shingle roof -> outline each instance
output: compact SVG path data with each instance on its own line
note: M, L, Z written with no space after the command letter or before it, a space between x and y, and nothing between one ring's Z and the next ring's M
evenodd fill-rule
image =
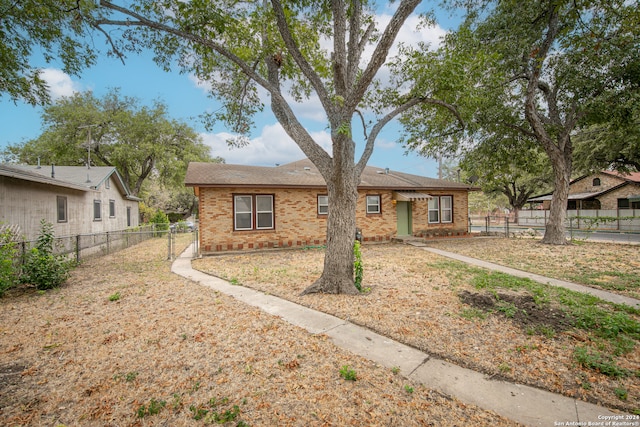
M10 164L0 164L0 175L35 182L52 185L84 191L91 191L96 189L113 175L115 175L115 181L123 195L132 200L139 200L131 194L126 184L122 179L115 167L105 166L100 167L96 166L89 168L78 166L41 166Z
M318 170L309 159L305 159L275 167L267 167L194 162L189 164L185 180L185 185L195 187L227 187L231 186L244 187L288 187L311 188L326 188L326 183ZM360 188L392 189L397 190L419 190L458 189L475 190L475 188L465 184L383 169L373 166L367 166L361 177Z

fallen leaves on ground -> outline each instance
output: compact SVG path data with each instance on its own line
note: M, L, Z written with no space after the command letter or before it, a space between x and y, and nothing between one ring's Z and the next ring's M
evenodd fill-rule
M8 426L72 425L93 426L193 426L215 423L282 426L467 425L511 426L514 422L412 383L390 370L336 347L324 335L313 335L282 320L170 273L170 262L166 261L166 241L159 238L101 258L90 260L78 267L64 287L43 293L30 289L16 289L0 300L0 424ZM340 377L340 367L347 365L357 372L358 381L346 381ZM373 295L349 300L356 308L382 297ZM290 293L296 285L282 281L280 285ZM340 297L328 298L347 311ZM111 302L109 297L119 291L120 298ZM408 394L405 384L416 390Z
M585 343L585 335L575 329L560 330L550 337L527 329L496 311L483 317L464 316L470 306L462 302L459 296L463 291L476 291L465 279L465 272L442 257L413 246L398 244L369 244L362 247L364 270L363 287L370 288L369 292L357 296L334 295L300 295L322 272L324 252L318 249L222 255L202 258L193 262L194 268L333 315L371 329L381 334L423 350L432 355L485 373L492 378L501 378L534 386L610 407L631 411L640 408L640 382L637 375L615 378L581 367L576 361L573 349ZM614 255L621 264L637 263L640 246L614 245L591 243L560 248L550 248L533 240L467 238L428 242L438 248L499 262L498 255L502 253L502 259L535 259L547 270L573 270L572 261ZM634 350L615 359L620 366L640 373L640 351ZM625 400L619 397L619 389L626 391ZM589 342L590 346L604 346L598 342ZM638 322L640 316L631 315Z

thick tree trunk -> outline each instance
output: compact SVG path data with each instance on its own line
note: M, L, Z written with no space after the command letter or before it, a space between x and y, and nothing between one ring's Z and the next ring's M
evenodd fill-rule
M569 149L569 154L550 156L554 173L554 179L555 189L551 200L549 221L548 221L542 243L561 245L569 243L566 238L565 227L566 212L568 199L571 168L571 155Z
M327 242L324 261L324 267L321 277L314 283L302 292L302 295L313 293L342 294L359 294L354 284L354 260L353 249L356 227L357 181L353 176L353 166L347 171L341 171L334 164L334 179L327 184L329 203L329 211L327 221Z

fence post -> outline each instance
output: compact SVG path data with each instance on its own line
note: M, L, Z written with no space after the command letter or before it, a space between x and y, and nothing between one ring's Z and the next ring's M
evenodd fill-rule
M171 232L171 230L169 230L169 234L173 237L171 237L172 241L172 250L171 254L172 258L170 259L175 259L176 257L175 248L176 250L176 234Z
M488 236L489 233L490 221L490 217L488 214L485 218L485 231Z
M509 217L507 216L505 216L505 235L508 239L510 237L509 228Z
M24 241L22 241L21 246L22 251L21 260L21 265L24 266L26 262L27 253L26 250L26 242Z
M570 240L573 241L573 217L569 217L570 225L569 230L570 228Z
M80 234L79 234L77 235L76 236L76 263L79 263L80 261L80 246L81 242L80 239Z
M110 238L109 232L106 232L106 240L107 254L110 254L110 241L109 236Z
M200 229L196 228L193 233L193 243L192 241L193 248L192 255L194 259L199 257L199 250L200 252L199 243L199 230Z
M172 245L171 236L171 230L169 229L167 233L168 237L168 258L166 259L171 260L172 258L172 252L171 243Z

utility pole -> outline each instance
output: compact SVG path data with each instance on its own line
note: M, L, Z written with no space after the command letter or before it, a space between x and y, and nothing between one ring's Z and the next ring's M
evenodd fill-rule
M91 133L91 128L94 127L100 126L100 124L95 124L91 125L87 125L77 127L81 129L87 129L88 131L88 139L86 144L87 146L87 169L90 169L90 162L91 164L90 155L90 150L92 142Z

